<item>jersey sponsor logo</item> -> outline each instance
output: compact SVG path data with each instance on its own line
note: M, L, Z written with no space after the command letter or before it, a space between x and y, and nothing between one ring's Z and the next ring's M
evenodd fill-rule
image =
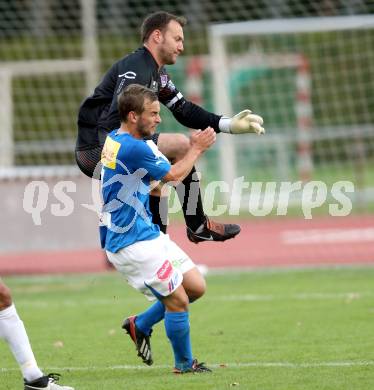
M168 81L168 76L166 74L162 74L160 75L161 87L165 87L167 85Z
M121 145L120 143L115 141L109 137L107 137L101 154L101 163L106 167L111 169L115 169L116 168L117 156Z
M162 281L169 279L173 270L173 268L171 264L168 260L166 260L161 267L157 272L157 277Z
M126 73L118 75L119 78L124 77L128 79L135 79L136 77L136 73L132 71L127 71Z

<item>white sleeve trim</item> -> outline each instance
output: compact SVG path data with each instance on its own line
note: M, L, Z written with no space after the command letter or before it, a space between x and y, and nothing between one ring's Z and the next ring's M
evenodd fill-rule
M170 163L167 157L160 151L155 143L151 140L147 140L146 143L149 146L156 158L161 158Z
M181 92L178 92L178 93L170 102L166 104L166 107L169 108L173 106L177 101L183 98L183 96Z
M231 118L224 117L221 117L220 121L219 119L219 128L221 132L226 133L231 133L230 128L231 122Z

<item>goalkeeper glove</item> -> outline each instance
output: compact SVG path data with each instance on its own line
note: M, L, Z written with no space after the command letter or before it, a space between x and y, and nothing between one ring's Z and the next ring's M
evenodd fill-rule
M248 109L242 111L231 118L222 117L219 122L219 128L222 132L234 134L255 133L258 135L264 134L265 130L262 126L263 122L263 118L261 116L254 114Z

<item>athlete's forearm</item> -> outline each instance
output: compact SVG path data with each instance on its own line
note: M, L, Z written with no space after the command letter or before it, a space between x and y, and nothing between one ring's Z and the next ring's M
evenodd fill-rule
M162 180L164 182L182 182L185 177L189 174L196 162L203 152L196 147L192 146L183 158L172 165L170 171L166 174Z

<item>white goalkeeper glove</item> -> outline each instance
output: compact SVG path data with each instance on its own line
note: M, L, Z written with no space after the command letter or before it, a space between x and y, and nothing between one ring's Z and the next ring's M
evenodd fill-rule
M258 135L264 134L266 130L262 127L263 123L263 119L261 116L254 114L250 110L246 109L237 114L233 118L222 117L219 122L219 128L221 132L234 134L255 133Z

